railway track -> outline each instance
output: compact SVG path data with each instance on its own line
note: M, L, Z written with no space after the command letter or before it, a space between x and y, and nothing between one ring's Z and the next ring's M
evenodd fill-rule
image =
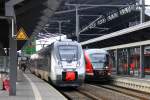
M104 100L97 97L96 96L91 94L87 91L82 91L78 89L71 89L67 90L61 90L61 93L66 96L69 100Z
M116 86L109 85L95 84L85 84L80 87L78 88L64 88L58 89L62 94L68 98L68 100L150 100L150 94L146 93L133 90L120 87Z
M133 95L128 94L124 92L117 91L115 90L119 89L123 91L124 91L126 90L123 90L120 88L113 87L105 85L106 86L102 85L104 86L100 85L100 86L88 84L84 84L84 85L77 89L72 89L65 91L67 90L61 90L61 91L69 100L150 100L150 99L148 99L148 94L147 97L143 96L144 97L140 96L136 96L132 94ZM127 91L129 94L130 92Z
M85 86L80 87L80 91L88 91L88 93L93 95L97 97L98 99L97 100L101 99L102 100L150 100L148 99L143 99L136 96L131 95L133 96L123 93L122 93L119 91L115 91L115 89L113 89L106 87L108 88L104 87L95 85L87 84L83 85Z
M121 93L134 97L138 98L142 100L150 100L150 94L148 93L146 93L139 91L134 90L121 87L108 85L101 85L99 86L110 90L111 90Z

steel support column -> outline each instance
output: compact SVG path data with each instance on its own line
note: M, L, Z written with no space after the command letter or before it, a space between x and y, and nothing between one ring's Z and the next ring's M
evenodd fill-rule
M118 49L116 49L115 58L116 58L115 61L116 70L116 74L120 73L119 72L119 68L118 63L119 60L118 55Z
M131 63L130 58L130 48L127 48L127 63L128 71L128 75L130 75L130 61Z
M15 22L16 24L16 18L14 9L14 5L16 5L16 4L21 2L24 0L12 0L5 3L5 16L11 16L14 20L13 19L11 23L15 24L13 25L12 24L12 28L11 26L9 33L10 31L9 36L9 49L10 47L9 52L9 56L10 60L9 67L10 71L9 75L10 79L10 90L9 95L14 96L16 95L16 89L17 73L17 42L14 38L13 35L14 35L13 33L16 33L16 26ZM14 30L14 32L12 33L11 34L11 30ZM15 28L14 26L15 25Z
M140 46L140 72L139 70L140 74L140 78L143 78L145 76L144 73L144 46Z
M9 62L10 60L9 64L10 74L9 72L10 82L10 90L9 95L16 95L16 82L17 78L16 80L17 74L17 41L12 37L11 33L9 33L9 49L10 47L9 52L9 58L10 58ZM13 11L14 13L13 7L6 7L6 16L14 16L14 14ZM10 32L12 31L8 31Z
M57 22L58 24L59 32L60 36L59 34L60 37L60 41L61 40L62 30L62 23L66 23L64 22L69 23L71 21L69 20L54 20L49 22ZM48 31L47 30L47 32L48 32Z
M62 29L62 22L58 22L59 26L59 34L63 33L62 32L61 27Z
M80 39L79 34L79 20L78 7L79 9L78 5L75 6L76 10L76 33L77 41L80 42L80 40L79 37Z
M10 79L10 90L9 95L16 95L16 88L17 74L17 42L18 41L14 40L15 39L10 36L9 37L9 48L10 46L9 53L10 61L9 65L10 71L9 75Z
M141 6L140 19L140 23L146 22L145 21L145 0L141 0Z

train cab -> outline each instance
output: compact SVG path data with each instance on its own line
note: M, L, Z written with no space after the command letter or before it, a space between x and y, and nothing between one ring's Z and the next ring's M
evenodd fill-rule
M86 66L86 80L98 80L105 79L109 78L111 74L110 75L110 71L108 59L109 55L108 57L108 52L104 50L100 49L86 49L85 51L84 49L84 54Z

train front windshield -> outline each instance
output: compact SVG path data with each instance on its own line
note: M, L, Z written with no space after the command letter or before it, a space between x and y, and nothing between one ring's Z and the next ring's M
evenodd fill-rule
M97 53L93 54L90 54L90 59L92 64L94 68L104 68L105 67L106 59L106 55L104 54Z
M77 61L78 59L78 47L74 45L70 45L64 46L66 45L62 45L58 47L60 59L62 61Z

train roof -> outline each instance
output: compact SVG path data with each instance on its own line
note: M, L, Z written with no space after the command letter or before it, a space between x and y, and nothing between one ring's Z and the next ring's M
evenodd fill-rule
M108 52L106 50L102 49L85 49L84 51L87 53L91 54L92 53L103 53L107 54Z
M62 40L56 41L45 47L38 51L37 54L47 54L48 52L48 50L50 50L52 46L61 45L66 45L67 42L68 45L79 44L77 41L73 41L70 39L64 39Z
M53 44L55 45L59 44L63 44L62 45L67 43L69 45L76 44L80 44L76 41L72 41L71 39L63 39L65 40L57 41Z

